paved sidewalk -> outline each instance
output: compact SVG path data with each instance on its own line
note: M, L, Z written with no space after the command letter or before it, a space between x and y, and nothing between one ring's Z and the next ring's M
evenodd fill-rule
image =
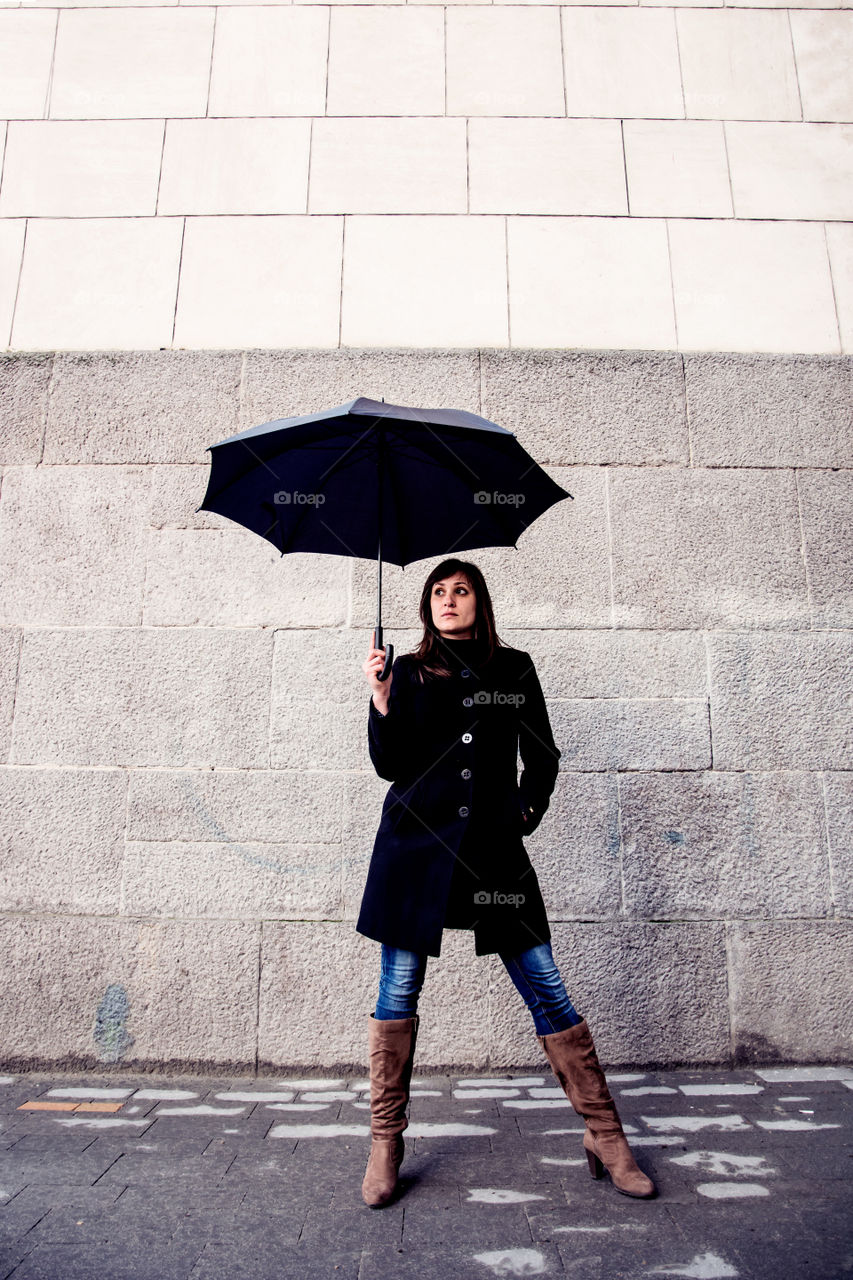
M364 1207L359 1192L368 1148L367 1079L253 1079L108 1074L104 1077L36 1074L0 1077L0 1280L277 1280L425 1278L439 1280L537 1275L595 1280L669 1276L787 1280L838 1280L853 1273L853 1068L799 1068L608 1075L639 1163L655 1178L661 1194L648 1203L624 1197L609 1182L590 1179L581 1145L582 1124L549 1075L414 1077L400 1198L382 1211Z

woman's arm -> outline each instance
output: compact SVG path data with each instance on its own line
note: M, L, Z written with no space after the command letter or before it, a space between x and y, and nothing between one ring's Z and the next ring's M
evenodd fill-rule
M534 665L529 654L524 653L520 686L524 699L519 708L519 750L524 767L519 782L519 798L524 824L524 835L532 833L540 823L547 809L557 778L561 753L555 744L545 701Z
M394 659L389 680L390 687L384 712L377 707L374 701L375 694L371 694L368 712L368 744L370 757L378 776L393 782L403 775L403 764L406 752L406 738L407 722L405 689L406 677L404 668L405 656Z

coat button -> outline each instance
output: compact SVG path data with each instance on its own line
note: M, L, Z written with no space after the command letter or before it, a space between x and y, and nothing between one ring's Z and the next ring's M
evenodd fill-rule
M469 707L473 705L473 697L467 697L462 700L462 706Z
M466 768L461 771L461 777L464 779L469 779L471 776L471 769Z
M460 817L467 817L469 814L469 808L465 806L461 806L458 811Z
M464 743L470 743L472 740L472 734L469 732L467 732L462 734L461 741Z
M466 668L467 669L462 669L460 673L463 678L469 678L471 673L470 670Z

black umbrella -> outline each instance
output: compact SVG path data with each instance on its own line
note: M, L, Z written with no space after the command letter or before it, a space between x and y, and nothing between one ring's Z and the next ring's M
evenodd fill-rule
M378 559L378 593L375 647L382 648L381 577L383 560L403 567L416 560L487 546L515 546L517 538L550 506L571 495L557 485L520 445L513 433L473 413L452 409L425 409L391 405L362 397L319 413L274 420L248 429L210 446L211 466L206 495L198 510L213 511L261 535L281 552L312 552ZM387 678L394 655L389 643L380 679Z

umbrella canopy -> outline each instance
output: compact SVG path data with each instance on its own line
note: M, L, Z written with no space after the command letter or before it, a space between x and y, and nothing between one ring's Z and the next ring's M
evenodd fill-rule
M515 434L484 418L462 410L409 408L362 397L319 413L275 420L248 429L210 446L211 466L206 494L198 510L213 511L253 531L284 553L309 552L379 559L379 591L376 647L381 647L381 561L402 566L436 554L445 555L484 546L515 546L519 536L549 507L570 495L553 481L517 441Z

